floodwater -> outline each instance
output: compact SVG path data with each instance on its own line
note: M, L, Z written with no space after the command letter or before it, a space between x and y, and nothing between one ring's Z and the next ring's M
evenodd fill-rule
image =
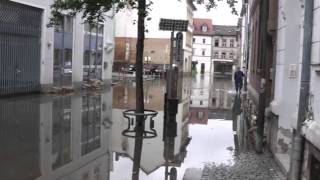
M4 99L0 99L0 180L119 180L130 180L133 174L139 174L139 180L155 180L174 179L183 180L199 179L208 175L204 168L211 163L232 165L240 143L235 132L240 129L237 118L240 113L240 99L235 97L232 87L231 79L214 79L209 76L198 76L191 78L184 78L181 89L181 98L178 105L178 111L175 117L175 123L168 125L164 122L164 105L165 81L161 80L146 81L144 87L144 96L145 108L159 112L153 119L147 118L145 124L145 129L156 133L156 137L143 139L128 137L123 134L125 129L132 129L135 123L124 118L122 111L135 108L135 82L120 82L114 86L100 92L94 92L83 94L75 94L62 96L52 95L35 95ZM140 154L141 158L139 172L133 172L135 157ZM142 148L135 148L138 139Z

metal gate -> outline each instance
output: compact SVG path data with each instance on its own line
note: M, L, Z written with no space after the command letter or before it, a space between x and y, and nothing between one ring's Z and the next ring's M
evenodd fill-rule
M32 7L8 1L9 0L1 0L0 3L0 96L24 93L36 92L40 91L40 72L41 34L42 10Z

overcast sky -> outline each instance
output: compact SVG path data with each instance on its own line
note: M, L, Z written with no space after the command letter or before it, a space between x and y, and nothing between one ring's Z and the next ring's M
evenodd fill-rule
M194 12L194 18L203 18L212 19L213 24L220 25L237 25L237 22L238 16L231 14L231 10L225 0L222 2L218 2L218 7L210 10L209 12L206 10L204 5L199 5L195 3L197 8L197 11ZM236 6L239 15L241 8L241 0L238 0L238 4Z

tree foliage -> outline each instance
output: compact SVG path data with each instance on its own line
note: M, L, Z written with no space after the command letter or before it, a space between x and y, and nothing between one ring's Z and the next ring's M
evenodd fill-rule
M49 25L53 25L58 22L58 18L63 14L73 16L79 13L82 13L82 17L85 21L91 23L98 22L102 22L106 19L105 13L109 11L114 7L117 12L122 9L128 8L131 9L138 9L138 0L54 0L54 2L51 6L51 14L52 14ZM207 10L218 7L217 6L218 1L225 1L230 7L232 13L237 14L235 7L237 0L192 0L198 4L203 4ZM152 1L154 0L148 0L146 6L146 10L143 12L140 11L144 17L147 17L149 12L151 11Z

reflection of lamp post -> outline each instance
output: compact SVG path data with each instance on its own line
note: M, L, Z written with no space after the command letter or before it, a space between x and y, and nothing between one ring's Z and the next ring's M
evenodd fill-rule
M127 119L128 126L127 127L122 133L123 136L134 138L153 138L157 136L157 133L155 129L154 128L154 119L157 115L158 114L156 111L152 110L144 110L144 113L136 113L135 110L127 110L123 112L123 116ZM143 121L142 127L140 127L143 132L143 136L142 137L138 137L137 133L136 135L137 126L139 126L139 124L135 121L137 121L136 117L142 117ZM148 129L146 129L145 123L148 122L149 124Z
M150 56L145 56L144 61L145 64L147 64L148 69L149 68L149 71L150 71L149 62L151 62L151 57ZM146 76L146 72L145 71L146 71L146 68L144 68L144 71ZM150 73L150 72L149 73Z

